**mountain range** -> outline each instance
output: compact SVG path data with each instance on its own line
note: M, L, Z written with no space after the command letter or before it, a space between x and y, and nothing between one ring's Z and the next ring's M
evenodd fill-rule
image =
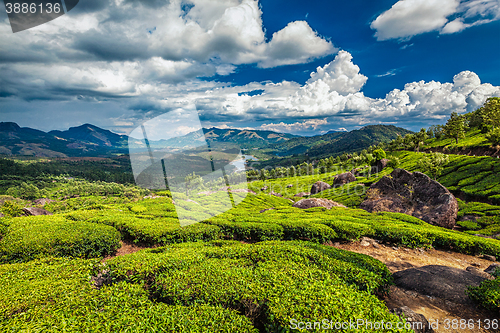
M265 155L284 157L294 155L322 156L327 154L334 155L347 151L361 150L379 142L392 140L398 135L404 135L411 132L405 129L393 126L379 125L373 125L349 132L330 132L323 135L304 137L291 134L269 131L211 128L193 132L171 139L150 142L151 147L156 148L160 147L185 148L196 146L196 142L201 142L203 135L210 144L226 145L236 145L246 150L257 149ZM65 131L55 131L46 132L26 127L22 127L12 122L0 122L0 155L28 155L42 157L58 157L107 156L128 153L128 136L117 134L90 124L72 127Z

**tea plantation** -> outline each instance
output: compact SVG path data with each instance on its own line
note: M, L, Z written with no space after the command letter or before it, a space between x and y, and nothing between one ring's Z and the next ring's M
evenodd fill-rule
M311 196L333 200L349 207L299 209L291 206L300 199L295 193L308 192L312 183L321 180L331 184L335 175L358 166L348 161L337 165L337 171L254 181L248 184L251 191L237 207L225 212L215 199L224 192L207 195L201 192L190 196L193 201L180 208L175 206L169 192L150 193L128 186L119 186L81 181L63 181L58 187L47 181L46 195L54 200L43 207L55 214L48 216L15 217L29 201L2 196L0 210L6 216L0 219L0 283L4 289L0 296L0 332L91 332L289 332L291 321L324 324L359 320L392 323L387 332L409 332L398 317L391 314L377 296L387 291L393 279L386 266L379 261L368 256L340 250L330 246L334 242L353 241L365 236L395 245L413 248L439 248L467 254L500 256L500 186L500 163L495 158L449 155L449 159L437 179L459 197L459 231L433 226L411 216L397 213L371 213L358 209L370 185L394 169L388 167L376 175L365 172L354 182ZM470 297L489 309L500 309L498 278L468 291ZM415 172L424 153L401 151L388 154L388 158L399 159L399 167ZM150 248L102 261L120 247L120 240ZM183 209L182 214L203 222L180 228L176 209ZM210 196L214 211L222 213L213 217L206 214L199 203L207 203ZM363 327L352 331L373 332L371 328Z

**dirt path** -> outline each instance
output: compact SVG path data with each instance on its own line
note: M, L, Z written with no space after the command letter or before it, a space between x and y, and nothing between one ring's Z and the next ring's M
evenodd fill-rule
M406 306L418 313L422 314L432 323L438 321L439 325L434 331L438 333L445 332L458 332L462 333L469 332L500 332L500 330L488 330L476 327L479 319L483 325L486 319L499 319L499 314L482 309L471 301L464 304L458 304L434 297L423 295L417 292L403 289L392 285L389 295L381 298L386 304L389 309ZM377 249L372 245L362 246L360 242L353 242L341 244L334 244L335 247L346 250L369 255L385 263L392 273L414 267L419 267L429 265L442 265L461 269L465 269L470 266L474 266L481 270L486 269L492 262L481 258L447 251L400 248L379 244ZM454 329L444 327L448 322L451 326L453 319L475 320L475 329L460 328Z
M125 240L121 240L123 241L120 241L120 247L114 254L104 257L102 261L106 261L118 256L134 253L140 250L148 248L151 248L151 246L142 245L140 244L136 244L130 241Z

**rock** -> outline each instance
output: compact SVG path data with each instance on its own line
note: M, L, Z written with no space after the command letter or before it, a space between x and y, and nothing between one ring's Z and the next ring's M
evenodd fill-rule
M491 274L495 273L495 272L498 268L500 272L500 264L495 263L493 264L492 264L487 268L483 271L489 274Z
M312 198L308 199L303 199L293 204L293 207L304 209L306 209L316 207L324 207L328 209L330 209L333 207L340 207L347 208L346 206L330 200L321 198Z
M475 267L471 266L470 266L466 268L466 272L467 271L473 274L484 278L490 280L494 279L495 278L491 275L483 271L481 271Z
M346 173L339 174L334 177L333 184L334 188L336 186L340 186L351 182L356 181L356 177L350 172L346 172Z
M458 204L456 198L441 184L431 179L425 174L418 172L410 172L403 169L396 169L388 176L384 176L377 182L371 185L366 200L361 204L360 208L372 212L388 211L407 214L421 219L428 223L450 229L454 228L458 210Z
M371 173L377 173L381 171L385 168L386 168L389 161L390 160L385 158L376 162L376 163L371 169Z
M328 184L322 181L318 181L312 185L310 192L312 194L316 194L320 192L331 188L332 187Z
M434 332L425 316L421 314L415 312L406 306L401 306L403 307L391 309L390 312L397 315L402 319L405 319L407 323L411 323L413 330L417 333L430 333ZM415 323L422 323L420 324L413 324Z
M275 210L275 208L270 208L261 210L260 209L260 213L263 213L270 210Z
M490 261L496 261L496 257L495 257L491 255L483 255L482 258Z
M261 191L265 191L268 190L268 186L263 186L261 189Z
M54 202L56 201L51 199L45 198L41 198L33 201L33 205L36 206L43 206L49 203Z
M26 215L31 216L48 215L52 215L54 214L42 208L36 207L25 207L27 208L23 208L23 211Z
M362 168L354 168L350 171L353 175L358 176L361 174Z
M299 192L301 193L297 193L297 194L293 196L296 197L301 197L308 196L311 194L308 192Z
M294 187L293 186L293 184L289 184L285 187L288 188Z
M282 194L271 191L269 194L270 195L276 196L279 197L283 197L283 195Z
M370 243L364 240L363 239L360 243L361 246L365 247L370 246Z
M465 292L468 286L477 286L486 279L465 270L446 266L430 265L416 268L412 268L397 272L393 274L395 284L404 289L416 291L422 294L436 297L456 303L461 304L470 302Z
M91 279L91 283L95 289L100 289L102 286L107 285L112 283L112 279L109 273L109 270L103 270L96 275L98 276L92 276Z
M471 266L478 267L482 266L478 263L471 263Z

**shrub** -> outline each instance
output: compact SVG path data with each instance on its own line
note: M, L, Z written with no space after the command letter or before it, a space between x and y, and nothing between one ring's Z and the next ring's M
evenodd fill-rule
M458 221L457 224L467 230L477 230L481 229L481 226L475 222L471 221Z
M226 238L250 241L257 241L280 240L284 238L284 228L278 224L272 223L243 222L216 221L207 222L210 224L218 226L223 234Z
M495 311L500 311L500 278L497 277L493 280L486 280L476 287L469 287L467 291L468 296L486 308Z
M400 163L400 159L397 157L392 157L389 161L387 165L389 167L395 169L399 167Z
M278 332L289 331L290 320L294 318L299 320L316 321L322 318L333 318L337 321L347 321L362 318L369 321L390 321L396 324L401 319L390 314L384 304L371 294L390 283L391 274L383 264L370 257L308 242L264 242L251 245L235 242L217 241L207 244L182 244L138 252L125 257L118 257L108 261L107 268L113 280L144 285L154 299L171 305L189 307L194 304L238 310L264 331Z
M0 331L5 332L15 331L74 332L150 332L154 331L173 332L257 332L249 319L233 310L224 308L201 304L192 304L188 306L177 306L151 301L148 293L141 285L123 282L94 289L89 282L89 276L95 273L96 262L88 260L70 260L58 258L48 258L22 264L4 265L0 267L0 282L2 286L0 297Z
M384 150L379 148L379 149L374 150L372 154L373 154L374 159L378 161L379 160L386 158L386 154Z
M0 242L0 257L2 262L19 262L31 260L38 257L49 256L65 256L85 258L98 257L112 253L119 247L120 235L117 230L112 227L85 222L68 221L63 216L30 216L15 218L11 220L3 238Z
M13 201L5 201L3 205L0 208L0 212L9 217L17 217L23 215L22 206L19 204Z
M488 141L489 142L493 145L497 145L500 144L500 127L496 127L488 132L485 136Z

